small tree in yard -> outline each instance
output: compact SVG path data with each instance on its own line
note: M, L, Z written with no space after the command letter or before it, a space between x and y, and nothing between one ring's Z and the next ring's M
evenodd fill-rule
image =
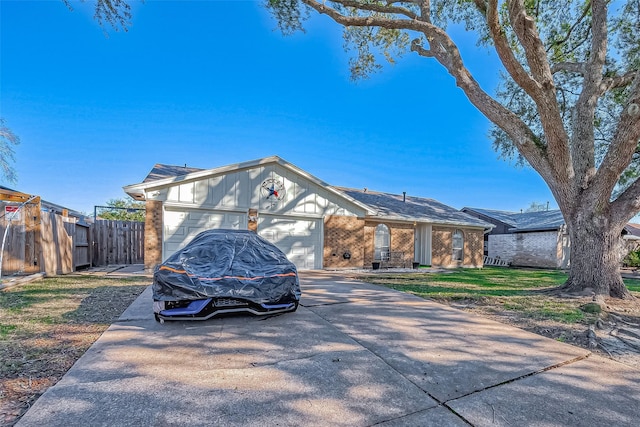
M121 199L112 199L107 202L107 207L103 207L98 216L102 219L109 220L132 221L145 222L145 204L142 202L138 202L130 197Z
M589 288L598 294L621 298L631 297L619 272L621 234L623 227L640 209L640 40L640 0L411 0L264 0L285 33L301 30L304 19L313 11L327 15L343 27L345 40L357 53L350 63L354 78L363 77L380 68L378 57L392 61L407 50L438 61L454 79L471 103L495 125L492 135L496 149L505 155L516 157L536 170L549 186L565 219L571 239L571 262L568 280L561 288L562 292L582 292ZM502 64L503 83L495 96L483 89L468 69L456 44L446 29L451 22L464 23L467 29L477 33L480 43L495 50ZM120 0L97 0L97 18L103 22L122 23L118 16L128 19L129 11Z

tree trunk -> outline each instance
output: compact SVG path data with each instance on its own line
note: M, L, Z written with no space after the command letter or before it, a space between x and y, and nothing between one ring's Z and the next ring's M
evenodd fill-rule
M597 295L601 295L624 299L633 298L622 280L620 273L621 251L621 233L624 225L612 224L607 215L599 215L584 208L575 218L566 218L569 229L571 250L569 276L567 282L559 289L571 293L583 293L590 288Z

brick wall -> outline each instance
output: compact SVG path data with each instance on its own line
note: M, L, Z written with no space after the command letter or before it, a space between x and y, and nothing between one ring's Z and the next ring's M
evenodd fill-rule
M362 268L363 264L364 250L363 244L364 240L364 221L353 216L327 216L324 221L324 243L323 264L324 268ZM348 251L351 255L351 259L345 259L343 255Z
M484 235L483 230L463 229L465 239L464 242L464 258L463 263L465 267L481 268L483 266L484 244Z
M483 264L483 232L480 230L449 227L444 227L432 226L432 266L449 268L456 267L471 267L480 268ZM452 234L456 229L460 229L463 233L464 240L463 255L463 262L453 261L453 251Z
M145 254L144 259L145 269L150 270L162 262L162 243L163 227L162 202L160 201L147 200L146 203L145 232L145 239L144 246Z
M541 232L521 233L498 235L490 235L488 243L488 256L502 259L511 263L516 266L553 268L559 268L563 263L563 258L568 251L563 251L563 242L562 235L555 231L549 231L547 232Z
M375 229L378 224L384 224L389 228L390 236L390 252L404 252L404 258L406 263L406 267L410 268L414 258L415 240L414 242L415 230L412 224L406 224L382 222L366 221L364 228L364 268L371 268L374 256L374 239Z

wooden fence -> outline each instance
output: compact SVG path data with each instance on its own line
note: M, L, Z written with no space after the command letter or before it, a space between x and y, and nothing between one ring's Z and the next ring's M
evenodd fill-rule
M144 222L113 221L99 220L92 224L79 223L76 218L63 216L50 212L41 212L38 205L23 207L19 216L12 218L5 216L0 219L0 244L6 232L5 243L2 260L2 277L19 273L30 274L42 272L50 275L70 273L84 267L118 264L144 264Z
M109 220L98 220L92 226L93 250L93 265L98 266L118 264L140 264L144 263L144 222L138 222L119 221Z
M41 258L42 266L40 271L44 272L48 275L59 274L67 274L75 271L76 267L74 262L73 245L76 227L75 218L68 218L57 215L54 213L43 213L41 219Z

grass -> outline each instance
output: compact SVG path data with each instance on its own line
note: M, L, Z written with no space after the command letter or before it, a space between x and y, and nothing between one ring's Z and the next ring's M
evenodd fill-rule
M583 312L580 308L582 301L553 297L537 292L543 289L556 287L566 281L567 275L560 271L550 270L515 269L485 267L481 269L460 269L442 273L423 273L401 274L368 276L362 280L386 286L390 288L449 304L461 303L488 306L494 311L511 311L527 317L552 320L565 323L592 323L598 316L594 314ZM627 287L633 292L640 292L640 280L625 280Z
M91 276L62 276L43 279L0 291L0 425L10 425L39 394L59 380L73 364L150 283L148 278L111 278Z

